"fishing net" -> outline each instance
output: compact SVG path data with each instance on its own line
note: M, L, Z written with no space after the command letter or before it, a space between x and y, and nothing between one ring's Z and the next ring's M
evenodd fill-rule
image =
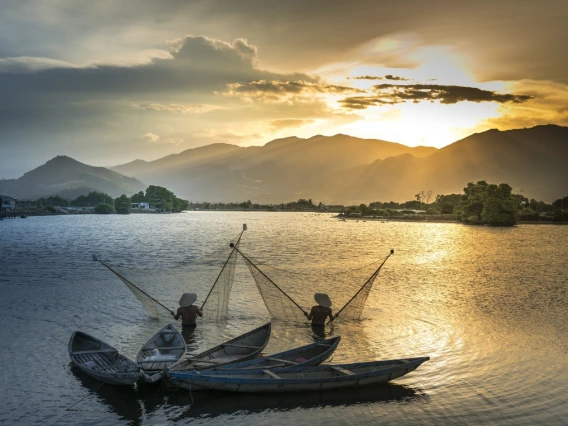
M348 301L338 313L339 315L337 319L342 321L349 320L359 320L363 312L364 307L375 280L379 273L379 269L377 269L368 280L353 297L350 301Z
M129 281L110 267L103 263L108 268L118 276L118 277L127 287L143 306L145 310L150 318L158 320L160 311L165 308L149 296L149 295Z
M244 258L245 263L248 267L266 306L272 318L289 321L305 321L305 317L302 308L298 306L294 300L248 259Z
M355 260L341 262L347 264L349 268L334 269L324 266L310 265L304 269L299 263L294 270L281 268L269 265L240 251L244 260L250 271L265 304L272 318L285 321L307 321L303 312L309 312L312 306L316 304L313 298L314 293L319 292L327 293L333 301L333 313L341 312L337 320L356 320L361 318L365 304L382 265L386 259L381 259L361 266L356 264Z
M219 321L227 318L228 316L229 299L233 284L237 258L237 250L232 250L206 298L201 307L204 315L204 320ZM236 244L237 248L241 239L238 239Z
M141 304L149 317L154 319L167 318L171 319L169 311L176 311L179 306L178 302L181 295L186 292L194 292L198 294L198 300L195 304L203 309L204 314L203 320L217 321L228 317L229 299L233 283L236 263L236 252L229 246L229 242L238 243L241 233L230 240L226 241L217 249L208 253L196 253L180 259L171 254L171 258L158 256L151 259L142 259L131 256L126 259L117 259L112 262L106 260L101 262L121 280Z

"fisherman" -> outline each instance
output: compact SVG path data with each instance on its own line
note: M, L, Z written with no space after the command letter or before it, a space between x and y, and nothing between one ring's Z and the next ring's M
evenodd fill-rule
M197 300L197 295L194 293L184 293L181 297L179 301L180 306L175 314L172 311L171 313L175 320L178 320L181 316L182 320L182 328L196 328L196 320L197 316L202 317L203 313L201 309L192 304Z
M307 319L312 321L312 327L320 328L325 326L326 320L329 316L330 321L333 321L337 316L332 314L331 308L332 303L328 295L324 293L315 293L314 298L318 305L312 307L309 314L304 313L307 317Z

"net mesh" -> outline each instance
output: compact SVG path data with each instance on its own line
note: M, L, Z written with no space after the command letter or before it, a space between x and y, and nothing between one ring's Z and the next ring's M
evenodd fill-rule
M127 287L143 306L149 317L157 320L160 318L159 314L164 308L161 306L150 297L138 288L131 283L126 279L119 275L118 276L120 279Z
M378 275L379 270L376 270L368 280L346 305L345 304L341 311L338 311L339 316L336 320L346 321L347 320L357 320L361 319L361 318L367 299L372 288L375 280Z
M288 321L305 321L303 310L281 289L266 275L252 263L248 259L243 258L251 273L266 306L272 318Z
M271 266L246 254L241 251L242 256L252 275L268 311L272 318L285 321L307 321L303 312L308 312L315 303L313 299L314 293L319 292L327 293L333 301L333 313L342 311L337 320L356 320L361 319L365 304L385 259L378 260L362 266L356 266L355 261L345 262L352 268L334 269L313 265L302 269L300 264L294 271Z
M195 304L204 310L203 320L217 321L228 317L230 295L234 279L236 262L236 253L229 246L229 242L238 242L240 234L227 241L223 242L219 248L208 253L193 253L181 260L175 257L157 256L152 259L141 259L131 254L126 258L119 255L111 262L105 259L103 264L116 274L142 305L147 315L153 319L167 318L172 320L168 311L176 311L179 306L178 301L182 294L186 292L196 292L199 298Z
M237 250L232 250L226 262L222 268L210 291L201 307L204 315L204 320L217 321L227 319L228 315L229 299L234 279L237 257ZM240 240L240 238L235 245L238 247Z

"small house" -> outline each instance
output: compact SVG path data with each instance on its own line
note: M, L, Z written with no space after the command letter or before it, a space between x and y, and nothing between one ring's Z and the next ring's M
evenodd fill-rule
M12 197L3 195L0 195L0 209L14 210L15 209L16 199Z

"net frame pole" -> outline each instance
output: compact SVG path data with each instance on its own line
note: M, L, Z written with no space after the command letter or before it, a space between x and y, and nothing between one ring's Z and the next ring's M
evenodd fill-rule
M381 264L366 281L351 299L339 310L335 316L337 317L357 296L365 287L372 279L376 277L385 263L394 252L395 251L391 249L390 253Z
M98 258L97 256L93 254L93 260L97 261L107 268L121 279L127 282L143 294L168 311L169 313L173 314L174 312L152 297L144 291L124 277Z
M285 296L297 307L306 315L309 314L285 292L275 283L249 259L234 245L231 246L251 265L259 272L274 286Z
M246 229L246 225L243 225L243 229L240 234L234 247L224 264L215 281L200 308L202 310L204 306L216 285L227 264L228 263L236 248L239 245L241 237Z

